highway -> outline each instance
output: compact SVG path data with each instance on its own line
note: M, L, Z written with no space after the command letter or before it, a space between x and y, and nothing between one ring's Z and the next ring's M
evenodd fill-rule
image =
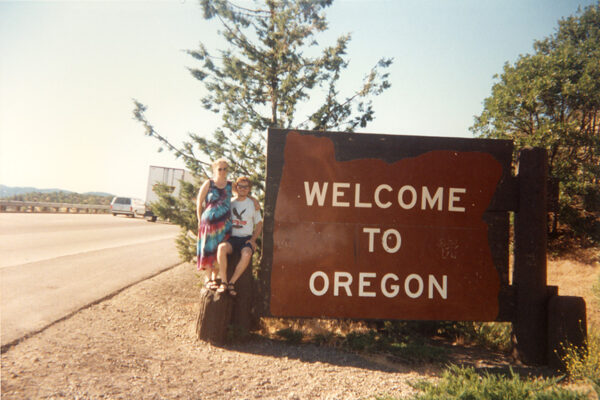
M139 219L101 214L0 213L0 274L1 338L2 346L39 331L57 321L124 288L178 264L179 260L174 239L180 228L171 224L152 223Z

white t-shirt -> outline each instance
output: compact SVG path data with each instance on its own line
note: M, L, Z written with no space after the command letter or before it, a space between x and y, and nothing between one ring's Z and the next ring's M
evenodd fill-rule
M232 201L231 204L232 228L232 236L238 237L251 236L254 230L254 226L262 220L260 210L256 210L254 203L249 197L242 201Z

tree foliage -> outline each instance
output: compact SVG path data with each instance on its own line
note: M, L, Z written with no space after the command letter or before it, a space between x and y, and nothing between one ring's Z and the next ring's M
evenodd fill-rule
M92 194L82 194L64 191L59 191L55 192L34 192L19 194L7 197L5 198L8 200L32 202L58 203L71 204L109 205L113 197L112 195L105 196Z
M178 197L172 196L172 188L164 184L156 184L153 189L157 195L159 199L151 204L152 213L164 219L176 224L181 227L181 231L176 240L176 245L182 259L187 261L191 260L195 257L196 249L196 233L198 226L196 214L196 198L198 191L198 186L186 181L180 181L180 191Z
M499 81L493 85L491 96L485 99L483 112L475 118L475 123L471 128L472 132L483 137L513 139L516 153L525 146L540 146L548 150L550 175L560 181L560 219L578 233L600 242L600 223L596 214L600 209L600 4L579 11L577 15L562 19L555 34L534 43L534 54L521 55L514 64L506 63L502 74L494 77Z
M158 133L145 117L146 106L137 101L133 116L145 126L146 134L157 139L178 157L183 158L189 170L201 178L210 176L208 161L223 157L228 159L233 168L233 176L246 175L253 181L256 195L261 199L264 191L265 171L266 134L268 127L352 131L359 127L365 127L374 117L372 99L390 86L386 69L393 61L389 59L381 58L366 75L360 86L348 92L340 88L340 78L348 63L346 52L351 35L340 36L332 46L320 48L316 36L328 28L324 10L331 5L332 0L272 0L256 1L253 8L241 7L228 0L200 0L205 19L217 19L222 29L218 32L227 42L229 48L211 51L202 43L198 49L187 51L201 65L190 69L191 74L203 83L207 93L201 100L204 108L221 116L222 124L210 137L203 133L192 133L182 146L173 145L166 137ZM185 220L184 230L179 240L184 243L189 229L195 232L195 214L188 217L169 215L173 221ZM189 199L182 199L175 212L191 212ZM191 251L181 252L184 259L192 259ZM198 190L197 186L190 189L190 194ZM312 108L311 112L298 111Z

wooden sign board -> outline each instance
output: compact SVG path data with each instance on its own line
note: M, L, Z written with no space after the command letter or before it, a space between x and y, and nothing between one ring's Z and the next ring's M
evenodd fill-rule
M503 272L506 255L494 255L492 238L499 234L483 214L492 210L502 194L500 188L510 176L512 145L511 141L296 131L271 129L268 134L267 181L264 258L270 270L270 311L273 316L425 320L470 320L489 321L498 319L501 287L506 283ZM507 238L507 222L499 235Z

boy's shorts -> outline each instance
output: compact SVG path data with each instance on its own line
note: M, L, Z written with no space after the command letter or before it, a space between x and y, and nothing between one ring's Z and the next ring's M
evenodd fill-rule
M238 251L241 252L241 251L244 247L248 247L252 252L253 253L254 251L251 244L246 242L252 238L252 236L239 237L231 236L228 240L232 247L234 252Z

